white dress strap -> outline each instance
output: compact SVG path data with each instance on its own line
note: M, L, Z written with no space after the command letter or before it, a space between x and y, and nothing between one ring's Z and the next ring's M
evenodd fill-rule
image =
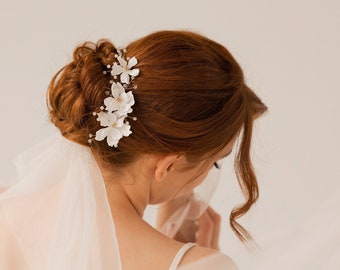
M196 246L196 243L186 243L181 247L174 258L170 267L169 270L176 270L178 267L183 257L189 249L190 249L195 246Z

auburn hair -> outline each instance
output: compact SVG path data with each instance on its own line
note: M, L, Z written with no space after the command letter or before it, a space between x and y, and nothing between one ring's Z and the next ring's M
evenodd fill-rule
M268 109L246 84L242 70L236 60L225 47L197 33L182 31L158 31L133 42L127 46L126 56L138 58L139 76L134 79L137 89L132 89L135 100L131 116L137 117L138 121L130 121L132 134L121 139L117 148L109 147L105 141L94 141L91 145L92 151L106 163L114 167L123 167L132 162L142 153L184 153L192 160L199 160L208 154L218 152L242 130L242 137L235 161L235 169L238 180L246 200L244 204L232 210L230 217L230 225L241 241L251 240L251 236L236 220L247 212L258 198L259 194L257 181L250 158L250 151L253 123L255 118ZM51 120L66 138L88 147L89 134L94 134L100 127L92 113L98 110L106 96L105 92L110 89L110 75L102 72L115 61L116 47L108 40L100 40L96 43L86 41L74 50L72 61L61 69L53 78L48 88L48 104Z

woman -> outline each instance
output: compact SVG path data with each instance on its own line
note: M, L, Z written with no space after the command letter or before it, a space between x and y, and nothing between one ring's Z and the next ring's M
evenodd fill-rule
M54 137L22 155L17 162L21 179L16 186L9 188L0 196L1 244L0 269L178 269L207 269L235 269L235 265L229 257L217 251L218 215L209 207L199 220L195 241L202 245L188 244L170 238L148 225L142 218L145 207L149 204L162 204L159 223L163 224L178 201L190 198L192 190L203 181L211 168L222 158L231 152L238 137L241 141L235 161L235 169L246 200L245 204L233 210L230 216L230 224L241 241L251 240L250 234L235 220L246 213L258 197L258 189L249 154L253 121L267 109L256 95L246 86L241 68L229 52L220 44L195 33L179 31L160 31L142 38L130 44L124 49L117 49L109 40L101 40L96 44L88 42L76 47L72 61L58 72L51 81L48 91L48 101L50 118L62 135ZM216 227L204 226L214 219Z

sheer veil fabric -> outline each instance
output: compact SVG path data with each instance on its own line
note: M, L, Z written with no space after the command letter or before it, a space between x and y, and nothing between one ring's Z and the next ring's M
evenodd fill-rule
M22 257L28 269L64 270L121 269L120 259L114 225L106 195L103 179L89 148L76 144L65 139L57 134L17 157L16 164L19 175L19 181L0 195L0 217L7 225L13 238L22 254L9 254L9 257Z

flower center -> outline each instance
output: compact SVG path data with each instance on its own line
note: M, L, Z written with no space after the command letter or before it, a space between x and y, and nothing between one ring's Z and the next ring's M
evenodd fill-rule
M117 126L117 122L114 122L111 126L112 128L116 128Z

